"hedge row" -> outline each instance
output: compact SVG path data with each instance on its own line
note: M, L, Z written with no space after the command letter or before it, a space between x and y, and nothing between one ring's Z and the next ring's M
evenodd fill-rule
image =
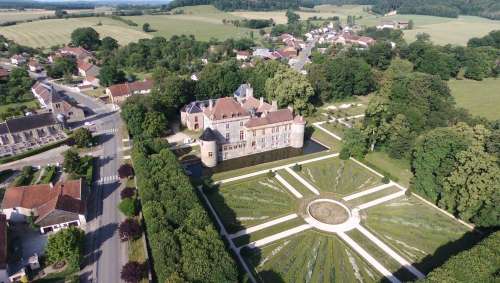
M162 140L146 140L144 141L134 141L132 156L143 213L154 269L159 282L178 282L182 281L195 282L237 282L238 273L236 265L211 221L189 179L185 174L176 157Z

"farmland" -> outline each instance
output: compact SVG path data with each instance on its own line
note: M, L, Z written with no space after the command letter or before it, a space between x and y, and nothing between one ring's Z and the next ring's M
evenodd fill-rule
M478 115L491 120L500 119L500 112L498 108L500 104L500 79L491 78L487 78L482 81L464 80L450 80L448 84L455 99L458 106L462 107L469 110L471 114Z
M103 17L90 17L88 18L57 19L37 21L10 26L0 28L0 34L18 43L32 47L49 47L55 45L69 43L71 32L77 28L82 27L93 27L102 37L106 36L110 36L118 40L121 45L143 38L150 38L150 35L138 30L132 29L124 23Z
M28 9L23 11L11 10L0 10L0 23L8 22L12 21L16 21L33 20L42 17L50 16L54 16L54 11L49 10L37 9ZM92 12L105 12L107 9L98 9L94 10L88 9L82 9L78 10L67 10L67 14L91 13Z

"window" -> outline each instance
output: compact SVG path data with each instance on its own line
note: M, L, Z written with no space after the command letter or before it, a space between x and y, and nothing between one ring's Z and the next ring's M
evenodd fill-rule
M230 134L228 133L226 133L226 140L229 140L230 136Z
M208 155L209 157L213 157L213 153L212 152L208 152Z
M255 141L252 141L251 145L253 146L251 147L255 147L256 144Z
M265 129L262 129L262 135L265 135Z
M240 124L240 126L243 126L243 121L241 121Z
M242 131L240 131L240 140L243 140L244 138L244 132Z
M254 129L253 131L253 137L257 136L256 135L256 131Z
M195 122L198 122L198 116L195 116L194 119Z
M229 129L229 123L226 124L226 129Z

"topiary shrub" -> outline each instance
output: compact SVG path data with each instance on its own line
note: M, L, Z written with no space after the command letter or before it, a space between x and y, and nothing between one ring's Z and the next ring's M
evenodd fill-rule
M119 231L120 239L123 241L135 240L139 238L142 234L142 228L140 224L137 220L133 219L126 219L121 223L119 227Z
M121 179L132 177L134 176L134 171L132 166L128 164L124 164L120 166L118 170L118 174Z
M271 178L275 177L276 173L271 170L270 169L267 173L267 177L270 178Z
M124 199L120 202L118 207L121 212L126 216L128 217L132 217L137 215L137 202L135 199L131 198L128 198Z
M410 189L406 189L405 194L405 196L410 197L412 196L412 191Z
M348 148L344 147L343 147L340 152L339 157L340 159L344 160L348 160L350 157L350 150Z
M382 182L382 183L386 184L390 183L391 180L390 180L389 176L385 175L384 177L383 175Z
M136 193L136 189L132 187L125 187L120 193L121 199L132 198L134 197Z
M144 265L138 262L134 261L131 261L127 263L122 267L121 275L121 279L129 283L135 283L139 282L144 278L146 269Z
M302 170L302 166L300 164L296 163L296 164L292 166L292 170L296 172L300 172Z

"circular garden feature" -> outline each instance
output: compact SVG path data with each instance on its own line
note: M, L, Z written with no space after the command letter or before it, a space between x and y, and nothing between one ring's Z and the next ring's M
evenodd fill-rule
M322 223L333 225L340 224L345 222L349 219L350 215L348 209L343 205L336 201L328 199L319 199L310 203L308 207L308 212L313 218Z

